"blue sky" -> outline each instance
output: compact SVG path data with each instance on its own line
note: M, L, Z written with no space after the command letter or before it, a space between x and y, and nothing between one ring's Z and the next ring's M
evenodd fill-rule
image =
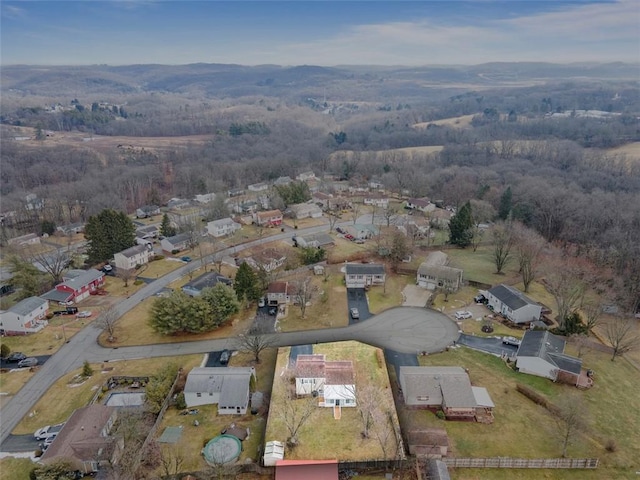
M548 61L552 62L617 61L640 62L640 2L636 0L601 1L520 0L496 1L486 0L464 1L302 1L290 2L268 1L156 1L134 0L108 1L2 1L0 5L0 61L3 65L18 64L61 65L102 64L118 65L144 63L181 64L201 62L216 63L302 65L396 65L475 64L493 61Z

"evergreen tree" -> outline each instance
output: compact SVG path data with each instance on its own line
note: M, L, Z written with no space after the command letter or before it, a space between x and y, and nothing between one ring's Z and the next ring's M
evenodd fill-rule
M275 186L276 191L283 201L286 206L302 203L306 202L311 199L311 194L307 183L301 181L293 182L288 185Z
M214 321L211 308L208 302L200 297L191 298L179 290L174 292L168 297L159 298L154 301L149 319L149 323L153 330L164 335L173 335L179 333L199 333L213 330L218 326Z
M512 209L512 193L510 185L503 193L501 197L500 202L498 214L499 219L503 220L507 220Z
M241 264L236 274L234 285L235 292L239 301L243 301L250 302L258 299L261 293L258 284L258 279L256 273L247 262Z
M470 201L467 201L458 211L455 215L452 216L449 223L450 235L449 242L454 245L464 248L471 244L473 233L472 229L473 223Z
M176 230L171 224L168 214L165 213L163 216L160 228L160 234L165 237L170 237L175 236L177 232Z
M18 291L16 300L20 300L31 296L35 296L41 293L43 281L42 274L32 263L23 261L18 257L13 255L8 258L9 265L9 269L12 274L11 283Z
M213 322L218 326L228 320L231 316L239 311L240 305L236 293L233 288L222 283L217 283L213 288L204 288L200 297L207 302L211 308Z
M123 212L119 212L112 209L105 209L97 215L89 217L88 221L85 228L85 237L89 243L88 254L90 263L97 263L108 260L116 253L135 245L135 226L129 217Z

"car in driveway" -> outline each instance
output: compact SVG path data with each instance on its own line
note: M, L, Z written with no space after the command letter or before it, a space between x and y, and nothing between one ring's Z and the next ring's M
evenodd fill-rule
M473 315L471 312L467 311L464 311L460 310L462 311L457 311L455 312L455 316L456 320L461 320L468 319L473 317Z
M58 433L55 433L53 434L44 440L42 447L42 451L46 451L48 448L53 442L57 436Z
M46 440L51 437L55 437L61 430L65 423L61 423L59 424L46 426L39 429L34 433L34 438L37 440Z
M222 352L219 359L219 363L223 365L227 365L229 361L231 355L229 351L229 350L224 349Z
M511 336L504 336L502 339L502 343L506 345L519 346L520 346L521 342L521 340L515 337Z
M27 357L24 353L20 352L13 352L7 357L5 361L9 363L12 363L19 362L27 358Z
M350 314L352 319L357 320L360 318L359 310L358 309L354 307L355 308L350 308Z
M38 364L38 359L34 357L28 357L21 360L19 361L17 366L20 368L30 367L37 366Z
M92 316L92 312L90 311L81 311L76 314L76 318L88 318Z

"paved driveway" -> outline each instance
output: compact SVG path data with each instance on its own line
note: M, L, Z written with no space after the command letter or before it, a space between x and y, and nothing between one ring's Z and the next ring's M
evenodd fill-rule
M427 303L433 292L421 287L414 285L407 285L403 290L403 306L425 307Z
M508 355L514 355L517 351L517 347L503 344L501 337L481 337L465 334L461 334L458 340L458 343L474 349L497 355L507 354Z
M348 288L347 291L348 309L347 313L349 324L356 324L368 319L372 316L369 310L365 289L361 288ZM350 314L350 308L357 308L360 316L359 320L353 320Z

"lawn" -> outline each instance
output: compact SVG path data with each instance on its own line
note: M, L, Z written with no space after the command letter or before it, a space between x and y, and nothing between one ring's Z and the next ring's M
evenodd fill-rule
M520 281L517 262L513 259L507 264L503 275L495 274L496 267L492 256L493 250L493 246L479 246L475 253L471 248L463 249L451 249L445 250L451 260L450 266L464 269L464 278L466 279L494 285L502 283L507 283L511 284Z
M19 369L3 371L0 374L0 408L13 397L12 396L16 394L29 379L33 376L34 372L30 372L26 367L25 369Z
M165 259L153 261L149 263L138 271L138 276L146 278L156 279L165 275L185 265L182 261L170 260L165 258Z
M332 235L335 242L335 246L327 249L327 261L331 264L337 264L354 259L355 258L367 257L371 255L370 251L370 247L373 241L370 240L363 244L358 244L352 241Z
M82 383L74 384L71 380L83 370L81 369L68 373L59 379L36 404L30 414L24 417L12 433L17 434L28 434L33 432L44 425L57 423L66 421L74 410L87 405L97 390L109 377L116 375L152 375L165 368L169 363L176 362L186 370L198 365L202 359L202 355L187 356L167 358L155 358L140 360L132 360L92 365L95 374Z
M367 293L369 305L369 309L372 314L376 314L392 307L402 305L403 300L402 291L406 285L415 283L414 277L402 276L391 274L387 274L386 278L386 282L384 286L379 286L371 287Z
M570 457L598 457L601 463L597 473L584 471L584 477L575 472L575 478L629 478L637 469L637 453L640 449L640 416L628 413L640 411L640 388L637 381L638 373L627 361L610 362L606 354L592 351L583 356L585 367L594 369L597 373L595 386L588 391L581 391L569 386L556 384L545 379L515 372L497 357L461 347L445 353L419 358L422 365L458 365L468 369L472 384L487 388L495 404L495 422L491 425L460 422L443 422L428 412L400 410L404 425L438 426L446 428L450 438L453 456L491 457L496 456L537 458L561 456L561 444L556 433L558 428L555 419L546 409L534 404L515 390L516 383L522 383L544 395L553 402L568 394L576 394L583 397L588 407L585 413L589 426L587 431L579 436L567 452ZM457 469L454 479L487 478L489 471L469 472L468 477L465 469ZM517 477L492 475L499 470L491 470L490 478L541 478L540 471L535 470ZM617 451L609 454L603 446L610 439L617 439ZM567 478L563 469L545 478Z
M29 480L30 478L29 473L37 466L30 458L23 458L7 457L0 460L0 480Z
M361 436L362 426L357 408L343 408L340 420L333 419L333 408L317 407L310 418L298 431L299 443L295 449L285 447L285 459L322 459L359 460L383 458L382 448L374 437L366 439ZM384 361L378 362L377 349L357 342L339 342L339 343L319 345L314 346L314 353L325 353L328 360L352 360L356 369L356 391L362 385L369 384L378 385L383 398L382 402L393 412L393 400L389 386L387 370ZM279 350L272 395L272 405L281 405L285 387L290 387L281 380L284 369L289 359L289 348L283 348ZM277 406L270 409L265 439L286 441L288 434L284 423L277 411ZM309 401L306 399L294 400L294 402Z

